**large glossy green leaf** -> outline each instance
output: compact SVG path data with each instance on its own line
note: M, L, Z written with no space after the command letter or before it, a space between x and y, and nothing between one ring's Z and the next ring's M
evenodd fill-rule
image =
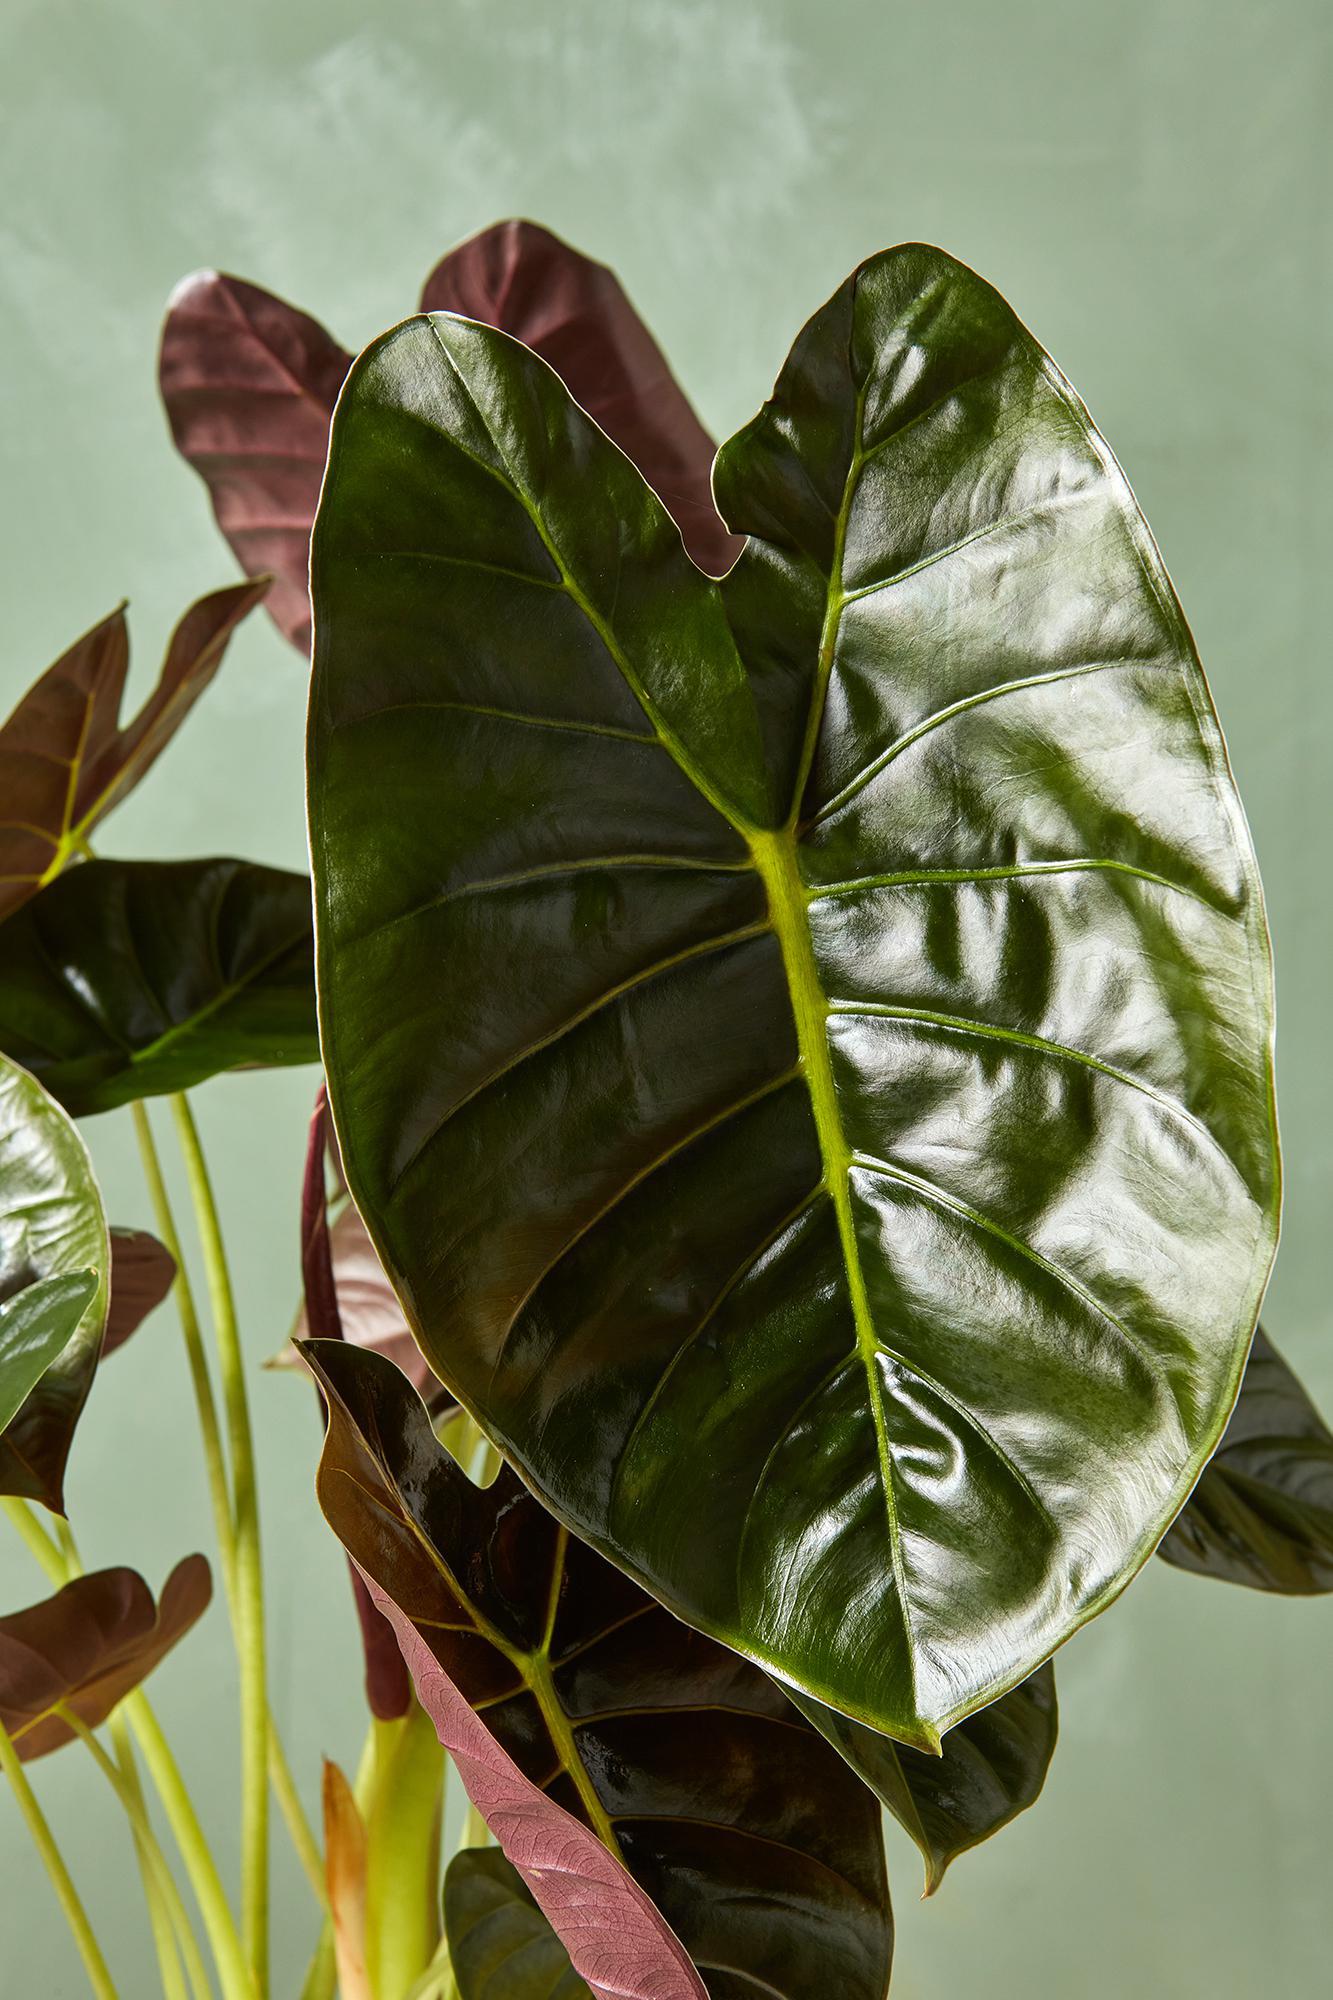
M76 1116L103 1111L144 1096L187 1089L221 1070L317 1061L309 885L303 876L231 859L161 863L98 860L75 868L46 888L0 928L0 1048L22 1063Z
M952 1861L1001 1830L1037 1800L1044 1783L1057 1740L1058 1720L1054 1673L1049 1663L994 1703L966 1718L943 1736L939 1756L925 1755L794 1692L795 1705L821 1730L890 1810L918 1846L926 1865L926 1896L935 1893Z
M1157 1551L1161 1557L1178 1568L1275 1593L1304 1595L1333 1591L1333 1436L1297 1378L1259 1327L1232 1417L1220 1446Z
M444 1923L459 2000L589 2000L589 1989L570 1964L569 1955L517 1871L498 1848L463 1849L454 1856L445 1872Z
M0 916L9 913L85 850L88 835L155 762L215 674L236 625L266 594L267 578L218 590L194 604L179 622L169 642L157 685L134 717L122 726L119 717L129 662L129 641L123 605L86 633L31 686L0 729Z
M62 1512L64 1472L72 1438L96 1370L108 1310L109 1234L88 1148L63 1110L27 1072L0 1054L0 1300L18 1302L43 1287L46 1296L58 1291L63 1310L74 1306L67 1281L76 1279L75 1298L89 1270L97 1277L92 1296L70 1323L66 1340L0 1432L0 1492L36 1500Z
M1190 1489L1227 1418L1272 1254L1277 1217L1269 949L1254 861L1201 669L1155 547L1113 458L1063 377L992 289L937 251L910 246L870 260L805 328L764 412L720 452L714 488L748 547L720 586L696 572L644 482L524 347L445 315L404 323L360 358L341 399L312 556L316 638L309 766L324 1057L349 1183L431 1363L565 1520L686 1617L830 1705L918 1747L1021 1680L1136 1573Z
M5 1430L39 1380L71 1340L98 1290L98 1274L92 1270L38 1279L0 1303L0 1434Z
M629 1579L563 1530L506 1468L488 1489L475 1488L435 1438L421 1398L387 1358L345 1343L321 1341L303 1347L329 1400L329 1429L317 1483L324 1512L353 1559L411 1621L442 1667L525 1775L601 1837L651 1896L700 1970L713 2000L750 2000L755 1989L794 2000L825 1989L845 2000L877 2000L887 1989L893 1935L876 1802L837 1754L757 1668L672 1618Z

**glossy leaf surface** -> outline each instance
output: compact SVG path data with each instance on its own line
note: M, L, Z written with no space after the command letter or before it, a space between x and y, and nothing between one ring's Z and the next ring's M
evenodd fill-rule
M95 1292L58 1355L48 1365L0 1434L0 1493L36 1500L62 1512L64 1471L73 1435L95 1373L107 1315L108 1232L100 1194L87 1147L66 1114L28 1073L0 1054L0 1298L14 1303L38 1285L97 1274Z
M0 917L10 912L59 872L110 809L147 773L215 674L234 628L264 595L267 581L229 587L201 599L184 615L171 637L156 688L124 728L119 719L129 661L129 642L123 606L86 633L28 690L0 731Z
M230 858L167 863L100 860L83 864L51 884L0 928L0 1048L25 1065L75 1116L104 1111L145 1096L186 1089L223 1070L317 1061L309 882L302 876Z
M629 1579L561 1529L507 1468L487 1490L474 1487L434 1438L424 1406L383 1357L322 1342L306 1349L330 1399L330 1428L318 1479L320 1504L351 1555L412 1622L444 1670L526 1776L598 1834L650 1895L692 1956L714 2000L746 2000L755 1988L799 2000L823 1986L848 2000L876 2000L887 1990L893 1935L876 1802L829 1745L803 1721L774 1683L747 1661L677 1622Z
M926 1895L937 1890L951 1861L1004 1828L1039 1797L1055 1749L1058 1725L1054 1672L1049 1663L991 1705L974 1713L944 1735L938 1757L904 1746L802 1696L792 1697L800 1709L842 1754L916 1842L926 1864Z
M210 1566L202 1555L191 1555L178 1564L165 1583L159 1605L141 1576L126 1567L111 1568L76 1577L48 1599L0 1619L0 1718L25 1761L44 1755L71 1740L74 1732L53 1710L59 1702L68 1706L90 1729L98 1726L124 1696L140 1684L203 1614L211 1598Z
M279 631L303 652L309 651L308 543L325 462L330 416L352 357L313 319L263 289L222 273L204 270L184 280L169 301L159 356L160 388L175 444L205 482L219 527L247 575L274 574L268 609Z
M1227 1419L1273 1250L1277 1205L1268 942L1254 861L1200 667L1158 554L1115 462L1064 379L994 291L939 252L912 246L871 259L805 328L764 412L721 451L714 480L724 514L752 539L720 588L692 567L655 498L529 351L476 324L437 316L395 328L358 361L341 400L312 556L317 637L308 762L325 1067L349 1184L429 1359L561 1517L686 1617L830 1705L918 1747L1023 1679L1136 1573L1188 1492Z
M123 1345L168 1295L176 1275L176 1263L170 1252L147 1230L112 1228L110 1232L111 1282L109 1306L102 1348L103 1359Z
M1260 1328L1257 1332L1236 1406L1222 1442L1157 1552L1173 1566L1262 1590L1301 1596L1333 1590L1333 1437L1299 1381Z
M444 1923L459 2000L588 2000L588 1986L571 1967L568 1952L537 1905L521 1876L498 1848L474 1848L456 1853L445 1872Z
M710 493L714 446L614 273L529 220L513 219L484 230L450 252L433 271L422 292L421 310L452 312L505 331L536 352L562 378L570 394L633 461L679 527L687 549L701 568L720 575L740 553L742 539L727 532Z
M47 1277L28 1284L15 1295L0 1302L0 1434L8 1425L42 1376L69 1343L97 1293L99 1280L95 1272L87 1271Z

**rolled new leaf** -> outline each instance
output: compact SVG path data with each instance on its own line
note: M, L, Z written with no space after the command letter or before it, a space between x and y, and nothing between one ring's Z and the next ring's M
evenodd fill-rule
M1333 1436L1297 1378L1259 1327L1234 1411L1221 1443L1157 1552L1176 1567L1257 1589L1283 1594L1308 1595L1333 1590Z
M966 1718L943 1736L939 1756L930 1756L898 1743L796 1693L792 1698L803 1714L828 1738L904 1827L919 1849L926 1864L925 1895L934 1894L952 1861L1002 1830L1038 1799L1057 1743L1058 1717L1054 1673L1049 1663L996 1702Z
M214 676L234 628L266 593L267 578L218 591L198 601L181 619L170 640L156 687L132 720L122 727L119 718L129 660L129 644L123 606L90 630L33 684L0 730L0 917L15 909L83 850L91 832L106 814L145 775Z
M378 1594L386 1593L419 1637L417 1654L404 1648L425 1704L420 1658L448 1677L451 1698L479 1711L470 1721L550 1799L578 1818L651 1896L718 2000L753 1985L784 2000L805 2000L822 1985L845 2000L881 2000L890 1979L892 1932L878 1806L868 1790L767 1677L737 1655L681 1625L626 1577L560 1528L506 1467L486 1490L474 1487L433 1436L426 1409L398 1371L378 1354L324 1341L304 1347L329 1399L329 1429L316 1486L327 1518ZM596 1986L559 1919L552 1916L578 1970ZM540 1883L529 1884L549 1914Z
M76 1116L105 1111L139 1098L188 1089L211 1076L235 1068L303 1063L318 1060L309 884L301 875L231 859L175 862L90 861L52 883L0 928L0 1048L26 1066Z
M590 2000L588 1987L571 1966L569 1955L517 1870L497 1847L464 1849L454 1856L445 1872L444 1919L452 1971L460 2000L557 2000Z
M122 1346L166 1297L176 1277L176 1263L170 1252L149 1231L113 1227L110 1232L111 1282L109 1306L102 1348L103 1359Z
M1277 1232L1270 955L1255 864L1201 669L1154 544L1109 450L1055 366L992 289L940 252L911 246L869 260L803 331L764 412L720 452L713 482L728 523L752 538L720 587L692 568L654 495L526 347L445 314L408 322L366 350L342 392L311 556L317 641L308 739L324 1065L350 1187L431 1364L560 1516L684 1617L850 1717L920 1748L1021 1681L1135 1575L1196 1480L1233 1403Z
M0 1430L0 1493L36 1500L60 1513L64 1506L64 1474L73 1435L95 1373L107 1315L110 1248L102 1200L87 1147L66 1114L30 1074L0 1054L0 1296L13 1313L54 1310L65 1337ZM96 1280L88 1295L87 1273Z
M64 1704L90 1729L104 1721L123 1697L137 1687L200 1618L212 1597L209 1565L202 1555L191 1555L178 1564L167 1579L158 1604L143 1579L130 1568L115 1567L78 1576L44 1601L0 1619L0 1719L24 1761L52 1752L73 1738L74 1731L54 1710Z

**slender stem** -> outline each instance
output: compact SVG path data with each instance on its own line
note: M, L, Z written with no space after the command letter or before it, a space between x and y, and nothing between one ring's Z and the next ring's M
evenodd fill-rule
M446 1938L442 1936L434 1956L419 1980L409 1990L403 2000L458 2000L458 1990Z
M191 1989L197 2000L208 2000L210 1984L183 1904L146 1813L141 1793L128 1781L83 1720L64 1702L55 1705L55 1712L88 1748L117 1796L129 1820L136 1844L148 1863L147 1871L154 1884L156 1894L166 1909L185 1957Z
M97 2000L117 2000L116 1991L90 1923L49 1826L32 1791L7 1731L0 1723L0 1772L8 1780L28 1827L29 1833L45 1866L67 1920Z
M41 1526L25 1502L19 1498L7 1497L2 1502L4 1510L12 1524L50 1580L60 1586L68 1581L70 1572L66 1559L54 1541Z
M429 1963L440 1938L439 1873L443 1753L431 1721L414 1699L405 1715L396 1721L375 1723L376 1767L370 1811L367 1815L366 1958L374 1992L388 1999L404 1993Z
M184 1977L168 1899L159 1880L153 1850L157 1845L147 1818L146 1805L128 1729L120 1712L113 1712L108 1725L120 1778L135 1808L125 1807L131 1820L136 1855L163 1988L164 2000L185 2000ZM211 1991L205 1980L202 1992L206 1997ZM141 1829L140 1822L147 1827L147 1839ZM156 1857L165 1866L158 1848Z
M237 1630L239 1656L242 1756L242 1926L248 1958L261 1996L268 1991L268 1719L262 1574L253 1445L236 1311L216 1206L195 1122L186 1098L177 1094L171 1101L202 1248L216 1335L223 1404L226 1413L233 1486Z
M237 1632L236 1537L223 1445L203 1338L176 1225L146 1106L135 1100L132 1110L142 1163L159 1234L176 1263L177 1276L173 1286L195 1398L223 1579L233 1631ZM303 1808L274 1719L269 1710L267 1760L272 1787L297 1854L321 1908L326 1902L324 1872L318 1844Z

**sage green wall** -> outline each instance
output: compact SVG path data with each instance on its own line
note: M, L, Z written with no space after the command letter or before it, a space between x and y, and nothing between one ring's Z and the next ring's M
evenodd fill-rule
M4 705L71 638L128 593L141 688L175 614L232 572L196 481L173 457L153 392L155 328L169 287L193 266L215 263L293 297L355 346L413 307L421 275L449 242L512 211L532 214L617 266L710 422L725 433L753 413L799 324L862 255L904 237L936 240L992 278L1068 370L1121 456L1165 551L1208 665L1267 878L1279 973L1288 1220L1266 1320L1326 1407L1333 1407L1333 1311L1328 1296L1333 1090L1327 1035L1333 960L1329 624L1333 419L1333 22L1326 0L933 0L523 0L226 0L0 0L0 580ZM1270 1602L1152 1565L1124 1602L1061 1657L1063 1740L1042 1805L920 1905L914 1851L890 1835L900 1932L897 2000L1303 1999L1327 1992L1333 1940L1333 1603ZM131 855L237 854L301 866L303 671L257 616L168 760L107 829L106 850ZM340 1565L309 1496L318 1425L301 1385L255 1373L276 1707L311 1795L321 1750L352 1761L361 1731L353 1632ZM209 1535L182 1357L164 1313L99 1381L74 1460L72 1511L90 1560L138 1563L152 1578ZM247 1351L255 1367L283 1338L294 1303L296 1192L313 1072L215 1082L198 1105L239 1267ZM73 1750L35 1772L127 1997L155 1990L114 1805ZM223 1845L234 1822L233 1672L218 1608L156 1684ZM85 1990L56 1909L10 1805L0 1799L0 1996L38 2000ZM116 1221L148 1221L126 1117L89 1126ZM303 1882L285 1861L277 1872L277 1995L295 1995L312 1911ZM0 1604L39 1594L23 1557L0 1548Z

